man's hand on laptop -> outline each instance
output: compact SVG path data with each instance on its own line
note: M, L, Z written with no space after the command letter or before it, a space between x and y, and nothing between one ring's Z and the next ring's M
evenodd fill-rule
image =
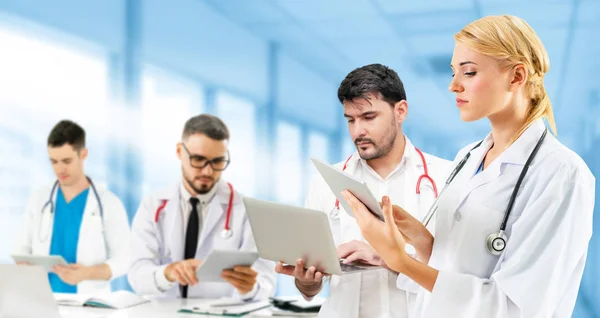
M315 266L312 266L305 270L303 259L298 259L295 266L288 265L284 265L281 261L277 263L275 270L278 273L295 277L295 284L299 291L303 294L306 299L311 298L318 294L322 287L322 280L325 274L319 271L317 271Z
M186 260L180 261L168 265L165 269L165 277L171 282L177 281L180 285L185 286L190 285L192 286L198 283L198 280L196 276L196 270L200 265L202 261L195 259L190 259Z
M370 265L379 266L385 266L384 262L374 249L373 247L366 243L361 241L354 240L340 245L337 248L337 255L339 259L344 259L343 264L349 264L353 262L358 262Z

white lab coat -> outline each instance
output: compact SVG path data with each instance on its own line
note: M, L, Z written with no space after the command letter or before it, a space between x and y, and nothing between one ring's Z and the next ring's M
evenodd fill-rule
M100 184L94 184L103 207L104 217L100 217L99 204L92 188L90 186L80 228L80 234L77 249L77 262L86 266L98 265L106 263L110 267L113 279L125 274L129 268L128 247L130 232L127 214L123 205L117 196ZM49 198L53 185L49 185L33 193L28 200L21 228L17 235L13 250L13 254L49 255L52 238L54 215L50 213L50 204L42 210ZM96 281L88 280L77 284L77 293L84 294L111 292L109 281ZM57 188L53 195L53 202L56 207Z
M129 281L134 290L140 294L160 296L168 298L180 297L179 284L175 284L169 289L163 292L158 286L155 277L157 271L163 273L166 266L174 262L183 260L185 243L184 231L180 200L180 184L175 184L143 200L134 219L132 227L132 250L133 264L128 276ZM256 251L256 247L240 193L235 191L231 214L230 225L232 236L227 239L220 235L225 226L226 214L230 196L230 190L226 182L221 180L215 185L217 189L215 196L208 205L208 212L206 218L203 222L195 258L201 260L205 259L212 249L231 250L249 250ZM258 259L252 267L258 272L257 283L253 291L245 295L241 295L228 283L222 282L205 283L200 282L195 286L188 287L188 298L219 298L224 297L266 299L274 294L275 280L274 262ZM158 224L155 220L157 210L164 200L168 201L159 214Z
M354 240L364 240L355 219L347 214L340 204L339 219L331 219L331 212L337 199L320 175L315 175L309 189L305 204L307 208L318 210L328 213L331 228L336 246ZM367 306L371 308L382 305L379 303L362 303L360 298L361 278L362 274L352 274L341 276L332 276L330 282L330 295L323 305L319 317L337 317L350 318L359 316L359 306ZM429 207L435 198L431 184L427 181L422 181L420 197L416 193L416 185L418 177L423 173L423 166L422 161L411 142L406 137L405 156L410 157L404 178L404 189L406 189L403 208L419 219L425 216ZM414 302L419 286L402 275L398 279L403 285L403 290L392 288L388 293L394 293L394 302L391 306L393 311L388 313L388 317L407 317L409 303ZM449 173L450 162L425 153L423 153L429 170L429 174L437 184L439 190ZM345 172L353 175L359 163L359 154L355 152L347 164ZM377 270L380 272L378 285L383 289L388 289L388 273L384 270ZM341 170L346 160L334 165ZM414 293L408 298L404 290L409 290Z
M574 307L585 263L588 245L592 232L595 179L581 158L548 133L521 186L508 222L506 234L509 238L503 255L495 256L488 253L485 242L489 234L498 231L514 186L525 163L544 129L543 120L537 120L524 134L485 169L475 176L475 172L492 144L491 135L487 137L479 148L475 149L464 167L441 198L436 223L436 236L429 265L440 271L432 293L421 289L415 310L418 317L570 317ZM474 146L470 144L458 153L455 164Z

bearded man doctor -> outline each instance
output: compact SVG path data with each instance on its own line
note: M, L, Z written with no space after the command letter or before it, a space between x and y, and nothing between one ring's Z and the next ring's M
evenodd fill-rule
M185 125L181 140L177 145L176 153L181 162L182 181L144 199L135 217L132 227L132 246L133 264L128 276L130 284L138 294L157 295L172 298L211 298L232 297L240 299L266 299L273 295L275 283L274 263L259 258L252 267L241 266L222 272L223 283L198 281L194 272L213 249L257 251L240 192L235 191L235 186L221 179L221 175L230 163L228 147L229 131L225 124L215 116L203 114L189 119Z
M384 65L372 64L357 69L348 74L339 87L338 97L344 108L344 115L348 122L349 133L358 150L336 167L367 183L370 190L378 198L388 194L394 202L401 202L408 206L407 210L416 217L424 216L429 206L437 196L437 184L441 185L450 168L450 162L422 152L402 133L402 125L408 113L408 106L403 84L396 72ZM363 273L331 277L330 296L323 305L319 315L323 317L407 317L409 305L415 294L396 288L397 274L386 269L382 269ZM338 256L348 262L359 260L376 265L384 265L371 246L365 243L355 219L345 212L323 179L318 175L311 184L305 204L306 207L328 213L335 243L338 247ZM295 277L296 286L305 297L312 298L322 289L323 275L312 267L305 271L302 260L298 260L296 266L277 264L276 271Z
M12 253L23 255L60 255L68 262L68 266L57 265L49 275L50 284L53 292L91 294L111 291L109 280L126 274L129 268L128 247L130 232L127 214L123 205L117 196L101 185L93 182L84 172L84 162L88 155L85 130L75 122L64 120L55 125L48 137L48 155L57 179L53 184L42 188L32 194L27 204L21 229L15 242Z

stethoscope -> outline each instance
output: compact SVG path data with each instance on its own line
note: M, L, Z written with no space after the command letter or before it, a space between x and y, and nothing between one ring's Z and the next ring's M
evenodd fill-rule
M501 224L498 232L495 232L489 235L486 240L486 246L488 251L493 255L498 256L504 251L508 237L505 234L507 222L515 202L518 191L527 171L547 134L547 130L546 128L528 158L520 174L512 193ZM470 156L472 151L477 148L482 144L483 140L482 140L472 148L456 166L446 181L443 189L430 208L422 223L427 226L434 214L437 212L439 199L459 172L460 172L466 163Z
M54 213L54 201L53 203L54 194L58 186L59 182L58 183L58 179L54 184L50 193L49 199L43 206L41 210L42 217L43 219L44 212L47 206L50 206L49 214L51 217ZM98 203L99 209L100 217L103 218L103 207L98 193L94 184L90 178L86 176L87 179L90 185ZM40 221L38 227L38 235L42 242L46 242L49 237L49 233L50 221L48 223L46 235L42 239L41 230L43 222Z
M233 186L229 183L227 183L230 190L227 212L226 210L226 218L224 228L219 235L224 239L230 239L233 235L233 231L230 226L230 222L232 209L232 205L234 197L234 190ZM168 201L163 199L157 210L155 214L155 223L158 223L159 219L159 215L166 205Z
M432 185L433 190L435 198L439 197L436 184L434 180L430 176L428 172L428 167L425 158L423 154L419 149L415 147L415 149L419 155L422 161L423 165L423 174L419 176L416 185L416 194L420 196L421 190L420 191L422 180L428 180ZM334 206L329 215L331 219L335 220L339 219L339 205L340 203L338 199L336 198ZM341 171L345 171L348 163L352 157L352 154L345 162Z

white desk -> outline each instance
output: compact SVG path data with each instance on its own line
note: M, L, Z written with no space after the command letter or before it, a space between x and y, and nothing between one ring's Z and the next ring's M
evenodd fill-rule
M144 304L121 310L106 309L86 307L75 307L59 306L61 314L63 318L84 318L91 317L98 318L102 317L111 318L137 318L141 317L148 318L172 318L216 317L212 316L176 312L182 307L190 305L199 304L210 300L204 299L156 299ZM244 317L267 317L271 314L269 309L265 309L250 314ZM276 316L283 318L283 316Z

